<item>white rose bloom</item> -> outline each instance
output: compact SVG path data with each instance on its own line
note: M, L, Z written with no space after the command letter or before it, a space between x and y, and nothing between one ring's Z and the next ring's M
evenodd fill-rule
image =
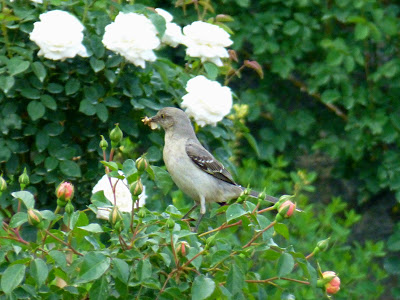
M210 124L215 126L217 122L221 121L230 111L232 107L232 96L230 88L225 86L221 86L219 82L210 80L201 75L190 79L187 83L186 88L187 94L182 97L183 101L181 104L181 108L186 108L186 113L190 116L194 118L198 125L203 126Z
M176 47L183 42L183 36L181 27L175 23L172 23L173 17L170 13L162 9L158 8L155 8L156 12L165 19L166 23L166 29L164 34L161 40L162 42L163 43L168 45L172 47Z
M82 44L84 27L76 17L67 12L58 10L53 10L40 15L40 21L34 23L33 31L30 34L30 39L36 43L41 48L37 55L43 55L45 58L55 60L63 60L67 58L72 58L78 55L84 57L88 56L86 49Z
M212 62L218 66L223 66L221 58L228 58L229 54L225 48L229 46L233 43L228 33L219 26L200 21L196 21L189 25L185 26L183 29L184 38L183 42L187 47L186 54L192 57L199 57L202 62L207 61Z
M152 22L143 15L132 13L124 13L120 12L117 16L114 22L105 27L105 33L102 41L106 48L123 56L129 61L138 66L145 68L145 62L148 61L152 62L157 58L153 51L155 49L160 45L160 41L156 34L158 33Z
M43 0L31 0L31 2L42 4L43 2Z
M121 212L132 212L132 196L127 185L127 179L119 180L110 176L113 187L117 181L115 189L116 201L116 205ZM102 219L108 220L111 208L114 204L114 195L107 175L104 175L94 187L92 191L93 194L99 191L103 191L105 196L110 202L110 207L99 207L96 217ZM143 192L140 194L138 202L139 202L139 207L143 206L147 197L145 193L145 186L143 186ZM118 172L122 175L124 173Z

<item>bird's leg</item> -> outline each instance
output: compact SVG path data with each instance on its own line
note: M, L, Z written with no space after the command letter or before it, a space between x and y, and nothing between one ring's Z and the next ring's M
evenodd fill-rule
M200 199L200 206L201 204L200 212L200 216L199 216L197 221L196 224L194 231L195 232L197 232L199 226L201 221L204 216L205 212L206 214L206 210L205 199L203 195Z
M182 220L187 218L198 206L197 202L182 218Z

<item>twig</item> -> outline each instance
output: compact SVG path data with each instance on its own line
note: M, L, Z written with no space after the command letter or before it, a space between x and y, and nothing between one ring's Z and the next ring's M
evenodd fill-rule
M59 238L51 233L47 230L45 230L47 234L53 238L69 248L73 253L79 255L79 256L83 256L83 254L74 249L71 245L64 241Z
M270 283L272 281L279 280L283 280L290 281L307 285L310 285L310 282L304 281L299 280L285 277L273 277L268 279L262 280L244 280L248 283Z
M251 238L251 239L246 245L241 248L244 249L251 246L252 243L260 236L266 231L275 225L277 221L275 220L272 222L265 228L261 231L259 232Z

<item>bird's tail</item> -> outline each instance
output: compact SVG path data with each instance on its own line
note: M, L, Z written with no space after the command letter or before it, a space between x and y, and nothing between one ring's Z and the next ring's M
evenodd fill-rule
M275 197L268 195L266 195L264 199L264 200L269 202L274 203L278 202L279 199ZM249 196L254 198L258 198L260 193L259 193L255 191L251 190ZM243 192L244 190L245 192L246 188L241 186Z

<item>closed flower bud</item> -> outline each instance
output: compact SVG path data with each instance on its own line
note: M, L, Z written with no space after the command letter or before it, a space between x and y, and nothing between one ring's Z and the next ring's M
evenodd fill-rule
M5 180L1 175L0 178L0 193L5 191L7 188L7 184Z
M183 256L186 256L187 252L187 250L185 250L190 248L190 246L187 241L183 241L179 243L178 244L177 249L177 253L179 253Z
M105 139L103 135L101 135L101 140L99 144L99 145L102 150L106 150L108 147L108 143Z
M28 176L26 168L25 167L23 174L22 173L19 177L19 182L22 190L30 183L29 176Z
M288 200L281 204L278 210L280 214L281 214L286 218L288 218L292 216L296 208L296 204L289 200Z
M122 232L124 225L123 221L119 221L113 226L114 230L115 230L120 233L121 232Z
M174 220L170 218L170 219L167 220L166 225L169 229L173 229L175 225L175 221Z
M327 293L330 294L336 294L340 289L340 279L336 274L335 272L331 271L326 271L322 273L322 279L318 280L317 285L317 286L321 287L324 286Z
M329 246L329 242L330 238L327 239L323 240L322 240L318 242L316 247L314 248L313 253L316 254L320 252L324 252L328 247Z
M132 195L133 196L137 197L138 196L143 192L143 185L140 179L139 177L139 179L131 184L129 188Z
M112 146L112 148L116 148L117 146L121 141L123 137L123 134L117 123L116 125L115 123L115 127L110 133L110 138Z
M136 161L136 167L138 171L143 172L147 169L149 164L147 159L146 158L142 156L143 157L138 158Z
M28 217L28 222L30 225L38 227L42 221L43 219L42 215L41 214L38 210L34 209L28 209L27 213Z
M61 182L56 189L56 197L62 201L67 202L71 200L73 198L74 194L74 188L72 184L68 182ZM62 205L60 206L64 206L66 205Z
M74 207L71 202L68 202L66 206L65 207L65 212L70 215L71 214L74 212Z
M109 215L109 221L112 225L116 225L118 223L116 222L122 221L123 217L122 218L122 214L119 210L118 207L114 206Z

